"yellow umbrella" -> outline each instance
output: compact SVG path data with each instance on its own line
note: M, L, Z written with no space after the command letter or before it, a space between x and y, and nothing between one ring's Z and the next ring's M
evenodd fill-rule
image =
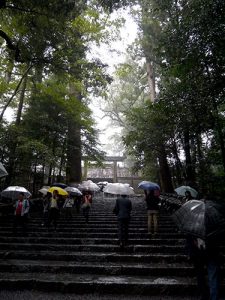
M48 189L48 192L53 193L54 190L57 190L59 194L59 195L66 196L68 195L67 191L66 191L63 189L59 187L53 187L55 186L51 187L52 188Z

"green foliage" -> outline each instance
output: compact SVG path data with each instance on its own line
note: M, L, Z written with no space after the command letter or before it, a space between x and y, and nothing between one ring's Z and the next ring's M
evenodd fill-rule
M100 160L102 156L97 140L97 132L94 128L95 124L88 106L88 100L91 94L99 95L111 79L105 71L105 66L98 60L86 58L91 43L98 43L108 35L109 27L120 25L115 21L108 23L108 12L105 13L97 1L91 1L88 6L86 1L35 1L19 0L16 4L12 1L6 1L6 5L0 8L1 27L0 42L1 61L0 74L0 93L1 97L0 108L13 107L16 113L16 121L10 124L4 124L0 142L5 146L1 148L1 160L4 161L9 171L8 183L25 178L35 177L36 167L43 169L47 166L50 171L61 174L70 173L73 168L67 160L72 154L75 163L80 164L78 152L73 151L74 147L86 155ZM21 80L21 84L15 94L15 90ZM71 139L76 141L71 147ZM29 72L24 74L29 65Z
M224 130L224 85L221 80L224 76L224 55L222 54L225 42L223 31L224 23L225 4L220 1L177 1L139 0L140 8L138 12L139 23L142 36L140 40L145 57L155 65L157 83L159 91L157 97L157 102L150 110L142 105L139 111L133 110L128 121L134 129L127 134L125 140L131 151L135 152L138 157L148 165L152 165L151 151L155 151L160 140L164 142L171 168L179 168L183 183L187 180L192 180L201 190L215 176L224 176L225 171L224 148L225 139ZM196 175L196 179L188 177L187 172L191 168ZM135 136L136 129L140 134Z

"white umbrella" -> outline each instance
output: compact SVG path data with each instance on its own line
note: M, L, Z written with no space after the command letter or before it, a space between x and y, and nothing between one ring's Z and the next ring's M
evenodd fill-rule
M74 195L81 196L82 194L82 193L78 188L72 187L66 187L65 190L72 195Z
M3 177L7 176L8 174L5 168L1 162L0 165L0 178Z
M42 188L38 191L44 195L47 195L48 189L43 187L44 188Z
M185 196L185 192L188 191L191 193L192 197L196 198L198 194L198 192L194 189L189 186L181 186L175 189L175 190L178 195Z
M118 195L133 195L134 193L134 191L129 185L120 183L109 183L104 189L103 191L106 193Z
M17 199L18 195L22 192L24 193L25 197L27 197L27 198L31 196L31 194L26 188L18 186L10 186L8 187L4 190L1 192L1 196L4 197L13 199Z
M83 181L82 184L81 184L77 187L82 190L84 190L96 192L100 190L99 186L90 180L86 181Z

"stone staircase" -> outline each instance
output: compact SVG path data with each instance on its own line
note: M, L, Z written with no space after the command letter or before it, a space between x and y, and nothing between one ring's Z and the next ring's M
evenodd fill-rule
M121 251L118 245L116 217L112 214L115 198L104 198L100 195L94 199L89 224L85 223L82 215L75 215L70 221L61 216L57 232L49 231L41 226L42 220L40 216L30 216L28 235L24 237L20 232L16 237L12 232L12 220L8 217L0 217L0 290L33 290L64 293L73 293L80 294L97 293L101 295L109 294L132 295L191 296L196 294L196 282L192 268L185 253L185 241L183 237L177 230L168 214L162 209L159 220L159 233L151 238L147 233L147 218L144 200L136 198L132 199L133 209L132 220L130 226L130 242L125 251Z

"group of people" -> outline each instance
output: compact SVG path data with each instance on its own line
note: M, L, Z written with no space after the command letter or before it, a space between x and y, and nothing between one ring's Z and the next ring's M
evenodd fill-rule
M202 300L210 299L213 300L218 300L219 280L219 268L220 264L219 259L219 249L215 243L206 242L196 237L191 236L187 236L187 250L195 269L198 285ZM71 196L64 200L59 195L57 190L54 190L52 194L48 194L43 198L44 214L44 224L48 229L52 223L56 231L56 229L60 215L60 211L64 208L66 217L72 217L72 208L75 206L79 214L81 208L86 222L89 222L89 214L92 202L92 194L86 190L80 198ZM128 195L122 195L117 197L113 213L117 216L118 224L118 239L120 248L123 249L128 244L129 238L129 225L131 217L132 203ZM158 223L159 205L160 199L157 191L149 190L145 190L145 198L148 219L147 224L148 234L154 236L158 230ZM25 198L23 193L20 193L16 202L15 207L13 230L16 234L18 225L21 225L25 234L27 231L27 224L29 209L30 208L29 201ZM209 293L205 280L205 267L207 267L209 284ZM184 203L192 199L192 198L188 191L185 196Z
M210 241L209 240L205 241L199 238L187 234L186 239L186 245L187 253L194 267L195 273L197 280L198 288L201 300L218 300L219 298L220 265L220 256L219 247L220 241L216 240ZM117 215L118 223L118 235L120 248L123 249L128 243L128 232L132 208L132 203L128 196L124 195L118 197L113 212ZM149 235L156 235L158 228L159 205L160 199L157 191L149 190L145 192L145 198L148 220L147 226ZM182 202L186 203L194 198L188 190ZM206 282L205 273L205 269L207 269L208 277L208 285Z
M49 230L52 224L55 231L56 231L60 215L64 212L66 218L72 218L73 214L73 209L76 209L77 214L79 214L81 209L86 222L90 221L89 220L89 214L92 202L92 193L89 191L84 191L82 196L74 196L70 194L67 198L63 198L58 192L57 190L54 190L53 193L47 193L43 198L43 221L41 225L47 227ZM15 204L14 216L13 227L13 232L17 233L18 226L22 227L24 234L27 234L27 229L28 217L30 208L30 204L28 199L26 199L24 193L22 192L18 194L18 198Z

